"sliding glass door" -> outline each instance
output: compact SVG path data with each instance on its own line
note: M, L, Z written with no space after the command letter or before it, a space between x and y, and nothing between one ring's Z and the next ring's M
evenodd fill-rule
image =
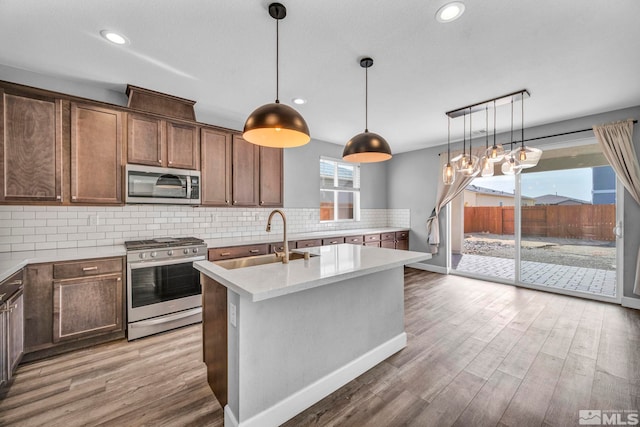
M618 274L621 260L621 250L615 230L620 223L621 202L617 196L616 176L593 139L577 145L546 147L537 167L523 170L520 175L502 175L486 178L479 177L452 203L451 248L452 269L455 273L556 292L609 301L618 301L620 297Z

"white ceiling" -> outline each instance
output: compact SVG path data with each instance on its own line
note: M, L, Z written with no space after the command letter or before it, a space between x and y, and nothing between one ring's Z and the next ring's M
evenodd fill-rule
M290 105L293 97L307 98L308 104L296 107L306 119L313 138L341 145L364 128L364 70L358 65L361 56L373 56L375 63L369 71L369 129L384 136L397 153L446 143L447 128L446 111L526 88L532 95L524 104L527 127L633 106L640 105L640 0L465 0L466 13L453 23L441 24L434 19L435 12L447 0L282 0L289 12L280 25L280 100ZM268 14L266 0L119 0L0 0L0 64L124 92L127 83L197 101L197 119L240 130L250 111L275 99L275 22ZM105 41L98 33L105 28L123 33L132 42L122 48ZM504 121L499 113L499 128L508 126L508 110Z

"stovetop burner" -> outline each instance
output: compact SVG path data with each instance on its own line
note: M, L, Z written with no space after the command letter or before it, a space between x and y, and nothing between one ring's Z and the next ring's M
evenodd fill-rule
M203 240L195 237L181 237L177 238L167 237L161 237L154 239L146 240L130 241L124 242L125 246L127 250L138 250L159 248L176 247L205 244Z

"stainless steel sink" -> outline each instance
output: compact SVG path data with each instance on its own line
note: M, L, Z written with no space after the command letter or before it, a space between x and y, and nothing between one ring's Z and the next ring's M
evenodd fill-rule
M282 263L282 258L275 255L277 254L269 254L265 255L261 255L249 257L227 260L216 261L213 263L227 269L235 269L268 264L275 263ZM293 252L289 252L289 259L291 261L305 258L305 253ZM310 258L318 255L309 253Z

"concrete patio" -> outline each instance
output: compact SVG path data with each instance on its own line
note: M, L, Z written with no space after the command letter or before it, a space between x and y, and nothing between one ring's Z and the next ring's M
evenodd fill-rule
M522 261L521 278L522 283L534 284L549 287L588 293L610 297L616 297L616 271L592 268L576 267L529 261ZM515 277L515 267L513 259L467 254L452 255L452 266L454 270L490 277L500 278L506 280L513 281Z

